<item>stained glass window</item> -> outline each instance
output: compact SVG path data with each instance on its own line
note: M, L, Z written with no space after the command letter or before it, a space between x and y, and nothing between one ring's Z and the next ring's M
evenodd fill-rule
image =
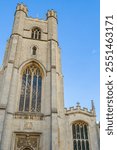
M34 28L32 29L31 38L33 39L40 40L41 38L41 30L38 28Z
M20 96L19 111L30 112L28 111L33 112L40 112L41 108L41 93L42 79L39 68L34 64L33 63L31 64L23 71L22 80L21 92Z
M73 124L72 127L73 141L73 150L90 150L89 147L88 131L88 124L84 122L80 121L78 122Z

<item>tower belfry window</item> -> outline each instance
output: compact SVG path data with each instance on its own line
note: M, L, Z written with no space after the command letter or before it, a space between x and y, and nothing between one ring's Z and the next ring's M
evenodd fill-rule
M73 124L72 127L73 141L73 150L90 150L89 147L89 142L88 131L88 127L87 123L80 121L78 122Z
M23 71L22 80L21 92L20 96L19 111L20 111L27 112L25 111L32 112L40 112L41 108L41 93L42 79L41 74L39 69L36 65L32 63L31 65L30 65Z
M41 30L38 28L34 28L32 29L31 38L33 39L40 40L41 38Z

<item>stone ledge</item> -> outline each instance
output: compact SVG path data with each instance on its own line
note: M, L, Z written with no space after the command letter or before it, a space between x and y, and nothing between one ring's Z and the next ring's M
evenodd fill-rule
M6 105L4 105L0 104L0 109L5 110L6 109Z
M27 112L16 112L14 115L15 118L18 119L30 119L43 120L44 115L41 113Z

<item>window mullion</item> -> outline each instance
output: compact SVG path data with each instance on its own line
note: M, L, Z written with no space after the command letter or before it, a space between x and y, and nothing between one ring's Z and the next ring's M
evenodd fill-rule
M79 129L80 135L80 140L82 138L81 131L81 125L79 125Z
M78 138L76 141L77 146L77 150L78 150Z
M75 139L77 139L77 123L75 126Z
M37 81L36 88L36 95L35 108L35 112L37 109L37 100L38 94L37 96L38 92L38 79L39 81L38 77L39 77L37 74L37 79L36 83Z
M85 150L87 149L86 146L86 139L85 142Z
M85 134L85 125L83 125L83 129L84 139L86 139Z
M83 125L83 129L84 141L85 139L85 127L84 126L86 125Z
M23 111L25 111L25 109L26 97L27 86L28 80L28 73L26 73L26 83L25 87L24 100Z
M31 79L31 87L30 100L29 111L31 111L31 106L32 108L31 104L32 106L32 97L33 85L33 78L34 74L35 73L31 72L31 76L32 74Z
M37 31L37 39L39 39L39 31Z
M33 39L35 39L35 31L34 29L34 34Z
M86 150L86 146L85 143L86 139L85 134L85 125L83 125L83 129L84 139L84 144L85 150Z
M82 150L82 139L80 139L80 144L81 150Z

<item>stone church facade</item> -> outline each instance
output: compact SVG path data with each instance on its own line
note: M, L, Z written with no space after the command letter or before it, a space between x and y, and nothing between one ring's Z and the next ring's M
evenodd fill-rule
M17 4L12 32L12 33L6 47L5 56L4 55L3 65L0 71L0 150L99 150L99 128L96 122L96 115L94 106L93 101L91 102L92 106L89 112L86 107L82 109L79 104L74 108L73 106L69 109L64 109L64 100L63 77L61 69L61 51L58 45L57 32L57 16L55 11L51 10L47 12L47 20L42 20L35 18L28 17L28 11L26 6L22 4Z

